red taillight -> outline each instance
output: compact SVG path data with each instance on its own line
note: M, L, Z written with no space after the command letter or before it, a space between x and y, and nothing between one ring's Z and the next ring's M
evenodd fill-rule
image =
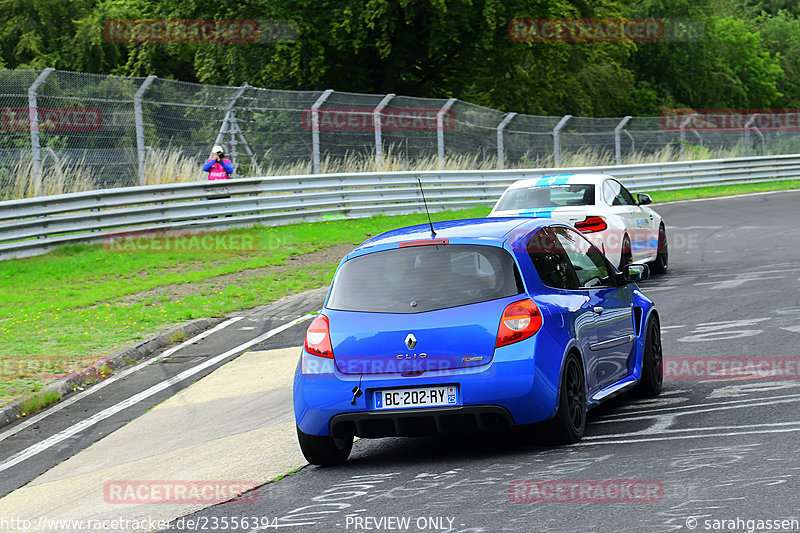
M449 244L449 239L445 238L446 239L429 239L410 241L404 241L399 243L399 248L419 246L427 246L434 245L436 246Z
M508 305L503 312L498 331L495 348L518 342L534 335L541 328L542 322L542 316L536 304L531 299L525 299Z
M575 224L575 227L583 233L589 233L602 231L608 228L605 220L601 217L597 216L589 216L584 220Z
M307 352L314 355L330 358L333 358L333 354L329 330L329 323L328 318L324 315L319 315L311 323L306 333L304 347Z

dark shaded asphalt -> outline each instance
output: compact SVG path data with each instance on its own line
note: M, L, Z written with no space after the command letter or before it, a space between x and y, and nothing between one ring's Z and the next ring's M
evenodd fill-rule
M543 446L534 431L448 440L441 438L359 440L347 465L335 468L306 467L296 474L260 488L257 503L216 506L185 518L174 526L182 531L219 525L224 517L250 517L248 526L232 530L251 530L255 518L268 530L276 526L291 531L621 532L718 531L799 531L800 524L762 521L800 518L800 497L796 496L800 473L800 381L795 377L757 381L697 379L667 381L663 395L654 400L624 398L591 413L586 438L577 445L558 448ZM800 264L797 260L800 234L796 229L800 192L772 194L654 206L667 220L670 245L670 272L641 284L644 292L654 299L662 316L665 357L767 357L800 358ZM634 501L607 503L590 501L601 480L637 480L656 490L653 502ZM563 489L558 501L517 501L513 498L535 498L538 493L518 490L515 480L559 480L579 489Z

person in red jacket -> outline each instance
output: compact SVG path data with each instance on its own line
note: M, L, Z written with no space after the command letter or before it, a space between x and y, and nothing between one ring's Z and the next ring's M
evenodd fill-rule
M232 162L225 157L223 147L216 145L212 148L212 152L209 159L205 163L203 167L203 171L209 172L208 180L212 180L229 179L233 171Z

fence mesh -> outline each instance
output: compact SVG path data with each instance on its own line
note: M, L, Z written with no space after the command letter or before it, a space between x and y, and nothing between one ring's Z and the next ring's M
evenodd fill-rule
M214 144L222 144L235 167L234 177L326 172L444 168L511 168L639 163L660 158L696 158L783 154L800 151L800 117L797 112L740 112L735 122L727 112L653 117L588 118L512 114L458 100L317 91L280 91L249 86L233 87L207 85L152 78L107 76L51 70L0 70L0 200L94 189L205 179L201 168Z

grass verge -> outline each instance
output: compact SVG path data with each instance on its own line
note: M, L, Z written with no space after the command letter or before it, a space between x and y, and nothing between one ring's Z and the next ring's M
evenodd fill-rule
M25 399L20 406L21 416L29 416L61 400L61 395L59 391L46 390L37 393Z
M800 189L800 180L789 180L785 181L756 183L750 184L728 185L713 186L690 189L682 189L671 191L656 191L649 193L655 203L672 201L707 198L719 197L742 194L796 189Z
M287 474L282 474L277 476L270 481L273 482L273 483L279 481L296 473L305 468L305 464L304 466L296 468L286 473Z

